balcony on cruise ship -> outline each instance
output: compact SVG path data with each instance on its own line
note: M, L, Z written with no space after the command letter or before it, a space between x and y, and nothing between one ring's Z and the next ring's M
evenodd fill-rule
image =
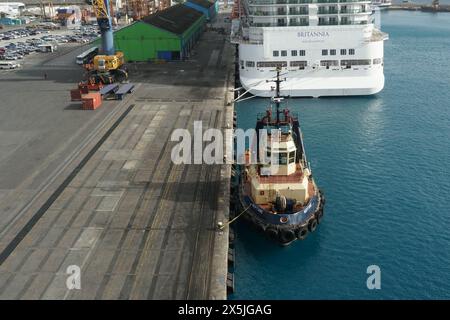
M256 27L304 26L349 25L354 25L369 24L369 18L372 13L370 6L370 1L352 0L248 0L247 5L250 25Z

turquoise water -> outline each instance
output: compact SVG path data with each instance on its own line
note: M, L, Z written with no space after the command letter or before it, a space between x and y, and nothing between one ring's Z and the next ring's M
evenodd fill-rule
M382 14L383 30L391 35L385 46L385 65L386 85L383 92L373 97L310 99L291 99L290 110L299 112L308 156L317 182L327 196L324 220L315 234L286 248L278 247L243 223L236 224L237 235L235 279L236 292L231 299L411 299L450 298L450 104L450 14L434 14L403 12L387 12ZM237 107L239 126L245 128L254 127L256 113L264 110L267 103L265 99L254 99L240 103ZM381 290L367 290L367 266L374 264L381 268Z

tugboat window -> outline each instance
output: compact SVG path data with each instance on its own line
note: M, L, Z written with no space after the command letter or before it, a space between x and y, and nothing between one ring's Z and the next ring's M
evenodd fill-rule
M289 154L289 163L294 163L295 161L295 151L291 152Z
M287 163L287 153L280 153L279 156L279 164L282 165L286 165Z

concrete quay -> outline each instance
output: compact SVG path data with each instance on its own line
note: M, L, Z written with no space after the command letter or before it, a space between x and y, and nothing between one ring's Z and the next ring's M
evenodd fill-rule
M77 50L62 53L45 62L44 70L49 70L49 81L38 80L43 69L41 63L17 73L3 73L0 77L12 92L26 83L28 93L10 100L0 111L18 123L0 122L0 129L13 135L1 145L8 152L0 162L0 181L5 184L0 195L0 299L226 299L226 287L228 244L228 230L218 231L216 223L228 221L230 165L183 164L177 166L170 160L173 143L170 138L172 131L179 128L192 129L194 121L202 121L204 129L213 128L223 129L233 122L233 115L234 49L225 35L208 30L202 37L189 61L150 65L146 64L129 66L133 82L137 84L136 91L122 102L108 101L97 111L82 111L69 102L68 89L75 85L78 74L70 74L67 70L77 69L69 63L76 56ZM74 267L80 269L80 289L69 289L67 282ZM23 159L23 170L15 169L13 159ZM48 133L52 141L45 141L45 126L52 128ZM44 148L40 159L32 160L39 148ZM41 91L51 90L53 98L45 98ZM35 130L27 135L27 129L34 124L38 118ZM34 100L40 93L46 104ZM33 142L33 136L43 135L43 139ZM15 102L20 110L10 110ZM49 119L42 115L46 107Z

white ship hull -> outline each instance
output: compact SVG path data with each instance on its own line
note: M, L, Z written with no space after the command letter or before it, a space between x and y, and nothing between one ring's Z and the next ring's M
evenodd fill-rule
M379 93L384 87L385 80L383 72L378 72L378 74L359 72L346 71L348 75L335 76L328 72L323 72L319 71L316 75L312 76L298 77L287 77L286 81L281 86L281 92L283 96L300 97L313 97L315 98L329 96L358 96L373 95ZM260 84L256 86L252 85L260 79L254 78L248 78L240 76L241 86L252 95L263 97L270 97L274 96L273 86L266 83Z
M342 20L343 14L334 20L335 25L322 25L329 20L319 20L333 15L321 15L316 4L304 5L308 19L306 26L291 26L291 18L279 21L281 16L271 17L265 10L272 10L271 6L264 7L253 5L254 14L249 16L253 21L249 26L239 29L239 24L235 24L232 34L232 41L239 45L239 74L242 88L255 96L270 97L274 95L274 86L265 80L275 77L277 67L281 67L286 81L282 83L281 90L283 95L295 97L310 97L372 95L381 91L385 85L384 68L384 41L389 37L377 29L374 23L368 19L370 8L369 2L360 2L356 5L351 3L335 5L339 12L346 12L351 9L361 13L352 14L352 20ZM266 26L255 25L262 22L276 25ZM288 20L289 25L275 26ZM330 4L319 4L329 10Z

